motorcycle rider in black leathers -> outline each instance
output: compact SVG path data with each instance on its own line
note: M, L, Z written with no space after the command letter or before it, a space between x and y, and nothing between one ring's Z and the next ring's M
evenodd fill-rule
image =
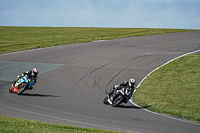
M38 69L34 68L33 69L33 70L23 72L22 74L17 76L17 78L14 82L13 85L15 85L15 87L19 87L17 86L19 85L17 81L21 78L25 76L27 76L29 80L29 82L33 81L35 86L37 78L37 76L39 72ZM32 84L31 86L27 89L32 90L33 86Z
M112 104L113 98L119 93L117 92L116 91L121 89L125 87L126 87L131 90L131 95L127 98L130 98L126 100L129 100L130 99L133 93L135 88L134 87L136 80L132 78L128 81L125 81L122 83L118 85L113 86L113 90L112 88L108 93L108 95L113 93L114 91L114 93L108 100L109 103Z

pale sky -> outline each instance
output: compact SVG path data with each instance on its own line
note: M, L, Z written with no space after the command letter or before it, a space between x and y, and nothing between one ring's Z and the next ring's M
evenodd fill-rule
M200 29L200 0L0 0L0 26L25 26L66 27L106 27L129 28L165 28L188 29Z

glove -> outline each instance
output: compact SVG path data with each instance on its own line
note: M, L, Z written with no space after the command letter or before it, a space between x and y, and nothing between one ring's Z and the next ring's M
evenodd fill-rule
M115 85L114 87L113 85L113 89L115 89L119 88L119 85Z

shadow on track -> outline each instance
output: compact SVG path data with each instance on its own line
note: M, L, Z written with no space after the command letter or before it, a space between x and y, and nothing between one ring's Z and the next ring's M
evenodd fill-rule
M129 105L130 106L123 105L119 105L115 107L118 108L128 108L141 109L140 107ZM144 106L146 107L142 107L144 108L153 107L151 106Z
M127 105L119 105L114 108L128 108L141 109L141 108L134 106L130 105L126 106Z
M20 95L25 96L32 96L45 97L59 97L61 96L50 95L38 94L34 94L24 93Z

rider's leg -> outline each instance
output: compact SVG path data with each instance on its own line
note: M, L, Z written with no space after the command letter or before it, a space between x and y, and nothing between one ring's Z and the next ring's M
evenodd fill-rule
M34 81L30 81L32 82L29 82L30 87L27 89L32 90L33 88L34 83L35 85Z

